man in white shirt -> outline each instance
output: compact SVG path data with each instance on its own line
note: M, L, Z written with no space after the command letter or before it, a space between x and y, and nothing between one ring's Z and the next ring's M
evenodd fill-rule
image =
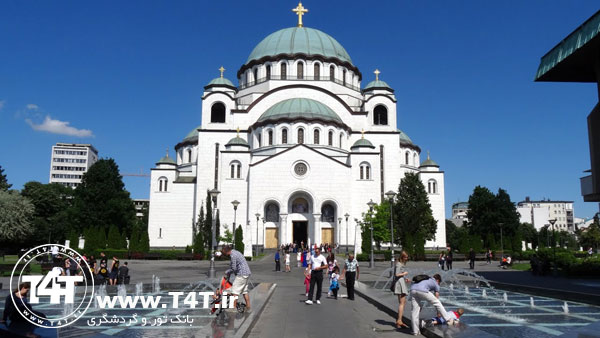
M313 296L314 289L315 283L317 284L316 297L316 303L321 305L320 301L322 288L323 276L323 270L327 269L328 267L326 258L321 254L320 248L317 247L315 250L315 254L311 257L308 266L311 272L311 278L310 283L309 296L305 303L309 305L313 304L312 300Z

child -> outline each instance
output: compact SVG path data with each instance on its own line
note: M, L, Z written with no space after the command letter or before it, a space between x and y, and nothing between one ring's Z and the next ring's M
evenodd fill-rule
M447 324L446 320L439 314L441 313L437 313L437 317L432 318L431 320L426 322L422 320L422 326L427 326L431 325L431 326ZM459 318L464 314L464 310L463 308L459 308L455 311L449 311L448 314L450 317L455 323L459 321Z
M304 274L305 278L304 282L306 291L306 297L308 297L310 287L311 273L308 267L305 270Z
M285 266L286 272L291 272L290 263L290 255L289 251L286 251L285 256Z
M339 268L340 267L336 266L333 269L333 271L330 276L331 278L330 290L333 294L335 300L336 299L337 301L337 296L339 288L338 279L339 281Z

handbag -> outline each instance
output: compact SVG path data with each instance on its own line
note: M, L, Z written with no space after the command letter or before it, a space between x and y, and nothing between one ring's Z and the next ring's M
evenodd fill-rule
M397 277L396 276L396 267L394 266L393 276L393 280L391 284L390 289L391 292L395 292L395 288L397 281L398 283L399 278Z

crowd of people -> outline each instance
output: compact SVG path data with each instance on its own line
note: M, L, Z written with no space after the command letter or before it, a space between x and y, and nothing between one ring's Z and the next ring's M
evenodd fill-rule
M89 256L84 252L81 257L73 258L73 257L61 259L58 254L58 247L55 246L51 248L52 263L53 265L52 271L55 276L73 276L80 275L85 277L88 281L93 279L95 284L107 284L112 285L125 284L129 284L130 279L128 263L124 262L122 266L120 260L113 256L109 266L108 259L104 252L101 252L98 260L93 255ZM83 264L82 259L87 262L87 266Z

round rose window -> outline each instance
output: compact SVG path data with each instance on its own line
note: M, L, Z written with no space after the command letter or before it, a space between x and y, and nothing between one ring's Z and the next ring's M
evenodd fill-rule
M304 163L297 163L294 168L294 171L296 175L301 176L305 175L307 171L307 165Z

